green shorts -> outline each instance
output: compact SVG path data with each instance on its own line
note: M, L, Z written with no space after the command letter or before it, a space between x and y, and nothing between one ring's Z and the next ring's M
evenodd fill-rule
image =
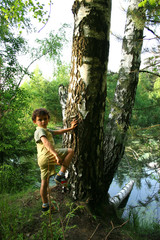
M50 153L47 154L43 156L40 156L38 159L38 164L40 168L41 172L41 179L47 179L47 177L55 174L56 173L55 169L55 165L57 165L57 162L54 156ZM64 160L68 153L68 149L66 148L58 148L60 149L55 149L59 157L63 160Z

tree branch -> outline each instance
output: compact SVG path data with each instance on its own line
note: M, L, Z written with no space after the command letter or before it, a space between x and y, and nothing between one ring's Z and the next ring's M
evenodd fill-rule
M120 228L126 224L129 220L126 221L122 224L118 226L115 227L112 221L111 222L112 228L107 235L105 239L106 240L107 240L109 235L110 235L112 231L118 228Z
M23 79L23 78L27 72L29 68L34 62L38 60L42 57L46 55L49 51L47 52L45 52L47 53L42 55L33 60L26 68L17 85L17 87L19 87ZM4 115L5 114L11 110L9 109L7 109L7 110L0 114L0 120ZM14 100L16 96L16 91L14 97L13 95L8 104L8 106L9 106L13 100Z
M152 109L160 106L158 105L160 104L155 104L157 105L153 105L141 108L133 108L134 111L142 111L148 109ZM155 90L159 90L160 88L158 89Z
M47 24L51 15L51 9L52 1L50 0L50 9L47 21L46 22L44 25L38 32L39 33Z
M156 38L160 39L160 36L156 34L153 30L146 26L144 27L154 35L156 36Z
M139 70L139 72L149 73L150 74L160 77L160 74L156 73L146 70Z
M96 232L100 224L101 223L99 223L96 228L92 234L88 239L89 240L91 240L94 235Z
M42 57L46 55L49 51L45 52L47 53L41 55L32 61L26 68L24 73L20 79L19 83L16 85L19 87L22 81L24 76L27 72L29 68L31 65Z

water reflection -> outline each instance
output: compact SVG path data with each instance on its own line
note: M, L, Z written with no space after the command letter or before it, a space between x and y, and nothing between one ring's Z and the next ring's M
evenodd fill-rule
M136 184L136 179L134 179L135 181L132 191L130 195L126 206L123 212L123 217L128 217L131 208L135 210L138 215L139 219L141 223L145 222L146 223L159 222L160 224L160 190L159 175L154 169L154 171L150 169L145 169L147 173L147 177L145 178L141 178L141 182ZM125 184L126 184L131 180L128 178L121 184L115 181L114 180L110 187L109 192L110 196L112 197L116 195L122 188ZM141 188L137 187L141 185Z
M57 185L55 181L54 182L54 177L56 176L51 176L49 180L49 186L51 187L55 187Z

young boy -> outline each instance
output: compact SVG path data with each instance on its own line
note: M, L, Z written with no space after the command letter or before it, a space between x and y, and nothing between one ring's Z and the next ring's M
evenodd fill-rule
M66 148L56 149L55 146L53 136L58 134L62 134L70 131L76 127L77 125L77 121L75 120L71 122L71 127L69 128L57 130L54 131L46 128L48 124L50 119L50 115L48 111L44 108L39 108L34 111L32 115L32 119L33 121L37 126L36 130L34 134L34 138L37 145L37 150L38 164L40 168L41 172L41 184L40 193L42 201L42 211L46 211L49 209L49 205L47 195L47 190L49 179L50 176L55 174L55 166L56 164L61 165L60 171L59 172L55 177L55 179L56 183L60 183L62 185L66 186L67 182L67 181L65 177L65 172L71 161L74 154L73 150L70 148Z

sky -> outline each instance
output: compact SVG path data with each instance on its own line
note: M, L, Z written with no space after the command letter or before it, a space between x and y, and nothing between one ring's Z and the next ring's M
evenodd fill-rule
M42 23L38 24L37 28L37 32L30 34L32 35L27 35L28 41L31 46L35 45L35 39L38 38L42 39L48 35L51 30L57 31L64 23L70 24L71 28L67 30L67 38L69 42L67 46L64 47L62 54L63 54L62 58L65 63L70 63L71 59L72 38L73 32L73 27L74 21L72 11L71 11L74 0L67 0L67 5L65 0L54 0L51 11L51 16L48 22L44 28ZM122 9L122 5L124 6L123 0L112 0L112 4L111 25L111 32L123 36L125 23L125 14ZM108 70L116 72L119 68L121 56L121 50L122 42L118 42L112 34L110 36L110 48L109 61ZM53 63L46 60L45 58L35 62L28 70L32 71L38 66L42 72L44 77L48 79L52 77L52 72L53 74L54 67ZM22 61L24 66L28 66L31 61L28 57L21 56ZM49 5L48 8L49 11Z
M63 56L62 58L65 63L70 63L71 59L72 38L73 32L73 25L74 21L72 11L71 11L74 0L67 0L67 4L65 0L54 0L51 12L51 16L47 24L44 28L42 23L37 26L37 32L29 36L28 37L30 45L34 45L34 40L37 38L43 38L47 36L51 30L55 30L55 32L65 23L70 24L71 28L67 30L67 38L69 42L62 52ZM119 70L121 55L122 41L118 41L112 34L113 33L122 37L123 37L126 18L126 15L123 9L124 7L127 8L127 3L123 0L112 0L111 24L110 45L109 62L108 66L108 70L115 72ZM45 78L51 78L54 67L53 63L49 62L44 58L38 61L37 61L31 66L29 70L33 71L38 65ZM25 66L28 66L30 60L26 58L26 61L23 60ZM43 29L39 31L42 27Z

